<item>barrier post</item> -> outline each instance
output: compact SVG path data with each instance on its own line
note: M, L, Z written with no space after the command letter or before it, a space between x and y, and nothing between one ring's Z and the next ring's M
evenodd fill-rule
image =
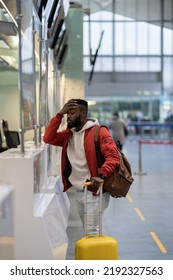
M146 175L147 173L146 172L142 172L142 142L140 139L138 142L138 150L139 158L138 156L139 171L138 172L134 172L135 175Z

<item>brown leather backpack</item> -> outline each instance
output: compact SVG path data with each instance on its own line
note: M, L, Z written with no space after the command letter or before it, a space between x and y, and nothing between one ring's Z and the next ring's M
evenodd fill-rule
M120 164L119 166L115 168L111 175L104 180L103 189L107 192L111 194L111 196L116 197L125 197L129 191L130 187L134 180L132 176L132 173L130 164L128 160L121 150L117 147L120 158ZM99 130L101 126L97 126L95 130L95 134L94 136L97 160L98 168L99 170L104 161L102 160L103 156L100 149L99 140L98 133L99 135ZM105 127L108 129L106 126L102 126Z

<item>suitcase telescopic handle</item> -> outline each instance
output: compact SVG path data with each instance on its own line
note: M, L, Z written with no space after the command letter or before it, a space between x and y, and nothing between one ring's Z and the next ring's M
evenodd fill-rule
M84 184L84 188L86 188L86 187L91 185L91 184L90 180L89 182L85 182Z
M102 235L102 198L103 186L103 182L104 182L101 178L95 177L93 177L91 178L95 179L100 183L99 188L99 235ZM84 185L85 200L84 205L84 234L86 237L87 233L87 187L91 185L92 183L90 180L89 182L85 182Z
M99 183L99 187L102 187L104 182L104 180L99 177L92 177L90 178L95 180ZM88 181L84 183L84 188L91 185L92 183L92 181Z

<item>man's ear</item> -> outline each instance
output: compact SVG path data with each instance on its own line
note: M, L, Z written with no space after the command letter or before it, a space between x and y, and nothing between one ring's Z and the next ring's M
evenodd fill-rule
M82 117L86 117L87 115L86 111L84 110L82 110L81 113Z

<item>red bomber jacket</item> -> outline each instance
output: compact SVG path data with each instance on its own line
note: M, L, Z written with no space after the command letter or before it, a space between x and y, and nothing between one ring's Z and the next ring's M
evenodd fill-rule
M71 172L71 166L69 162L67 156L67 147L69 139L74 135L70 129L66 129L62 131L57 131L61 123L62 117L64 116L58 113L55 117L52 118L45 132L43 139L44 142L49 144L62 147L61 163L62 179L64 187L64 191L65 191L72 186L68 179ZM110 175L116 166L120 165L120 160L116 145L111 136L109 131L105 127L101 127L99 134L99 139L101 151L105 159L105 161L100 170L100 173L106 177ZM91 176L94 177L98 176L97 163L95 148L94 140L94 136L95 126L86 129L84 133L84 147L87 161Z

